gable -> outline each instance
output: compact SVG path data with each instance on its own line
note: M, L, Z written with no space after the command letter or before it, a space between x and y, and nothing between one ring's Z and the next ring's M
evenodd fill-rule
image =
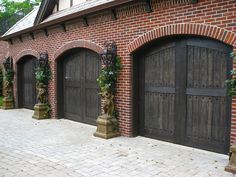
M54 8L58 2L58 0L42 0L39 10L34 22L34 25L38 25L39 24L50 15L52 14Z
M82 5L86 3L91 3L88 1L91 1L96 2L94 0L42 0L42 2L37 16L34 23L35 25L39 24L43 21L48 17L53 14L57 12L59 12L65 9L68 9L75 6L80 4ZM96 0L97 3L104 0Z
M18 22L0 38L0 40L8 40L16 36L21 37L21 35L29 33L31 34L37 30L47 30L48 26L59 25L63 25L67 21L72 20L78 18L85 18L89 14L105 10L112 9L118 6L130 3L135 1L133 0L118 0L120 1L114 0L74 0L72 1L79 4L72 5L70 8L66 8L59 11L58 7L60 0L42 0L41 5L35 9L22 19ZM65 0L69 2L73 0Z
M19 31L21 31L34 26L34 21L39 9L39 7L35 7L32 11L20 20L6 32L3 36L3 37L6 36L13 34Z

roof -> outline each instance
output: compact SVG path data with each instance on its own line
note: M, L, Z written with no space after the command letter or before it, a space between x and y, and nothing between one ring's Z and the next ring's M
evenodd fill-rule
M19 31L21 31L28 28L32 27L34 25L34 21L38 12L39 8L40 7L37 7L35 8L28 14L20 20L6 32L3 36L3 37L5 36L9 36L7 35L13 34Z
M34 22L34 25L38 25L39 24L45 19L52 14L53 10L57 3L58 5L59 1L60 0L42 0L41 3L38 14L37 15Z
M58 18L59 18L69 15L82 11L88 9L104 4L109 2L116 1L114 0L89 0L91 1L84 2L80 4L73 6L70 8L65 9L51 15L45 20L44 19L43 23L46 22L54 20Z
M100 11L111 8L127 3L135 1L136 0L91 0L71 7L57 12L53 14L51 14L47 16L48 12L44 12L46 8L49 12L50 11L52 6L55 1L56 0L43 0L40 6L36 8L22 19L19 21L0 38L0 40L6 40L13 37L28 33L33 31L47 28L49 26L53 25L62 24L66 21L74 19L83 16Z

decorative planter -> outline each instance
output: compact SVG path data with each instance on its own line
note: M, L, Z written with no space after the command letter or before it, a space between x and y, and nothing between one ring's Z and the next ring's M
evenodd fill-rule
M235 144L231 146L230 151L232 155L231 155L229 164L225 167L225 171L235 174L236 174L236 144Z
M4 82L3 84L4 88L4 93L3 104L2 109L13 109L14 107L13 90L13 82L14 76L13 65L13 61L12 57L6 57L4 63L3 63L5 71L4 74Z
M119 136L119 129L116 112L115 105L115 95L116 85L118 74L121 68L120 58L117 55L117 47L115 43L111 43L107 43L106 46L105 50L100 54L103 65L104 66L101 71L100 74L99 78L97 80L101 90L100 94L103 100L103 108L104 114L98 117L97 121L97 129L95 133L94 132L94 136L102 138L107 139Z
M48 105L40 103L38 105L37 103L34 107L34 115L32 116L33 118L38 120L47 119L49 118L48 111Z
M13 109L14 107L14 102L12 98L10 98L4 97L3 100L3 104L2 109L6 109L5 110L9 109Z
M96 122L97 122L97 129L95 133L94 132L94 136L106 139L108 139L116 137L120 135L118 131L118 123L116 119L106 114L99 116Z
M37 61L37 66L35 76L36 74L36 82L37 96L38 102L34 107L34 115L31 117L40 120L44 119L48 119L50 117L49 110L50 112L50 107L48 101L48 85L49 81L51 78L51 72L48 59L48 55L46 51L45 53L40 53L40 56Z

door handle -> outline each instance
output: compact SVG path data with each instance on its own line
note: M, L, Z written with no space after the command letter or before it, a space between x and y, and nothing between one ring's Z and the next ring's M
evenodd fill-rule
M73 78L71 77L65 77L66 80Z

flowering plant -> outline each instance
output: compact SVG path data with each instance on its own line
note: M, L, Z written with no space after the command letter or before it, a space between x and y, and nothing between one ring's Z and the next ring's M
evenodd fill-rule
M108 92L114 94L115 94L116 85L119 72L120 71L122 67L121 64L121 60L119 56L115 56L113 62L111 65L106 65L108 66L103 67L97 80L97 82L101 90L101 92Z
M97 82L101 90L101 92L100 94L104 100L106 100L103 107L105 113L107 112L116 118L118 117L118 113L116 110L114 103L114 97L116 90L116 85L118 77L119 72L122 68L121 62L121 58L119 56L115 56L113 59L112 63L110 65L106 65L103 67L97 80ZM117 129L118 129L118 125L113 126ZM110 95L110 96L108 99L108 95Z
M37 61L37 67L35 70L36 87L37 91L37 95L38 103L40 104L44 104L47 108L46 112L45 110L44 118L48 118L50 114L51 110L51 105L49 104L48 97L48 86L52 76L50 65L50 63L48 59L48 54L46 53L41 53L39 58Z

